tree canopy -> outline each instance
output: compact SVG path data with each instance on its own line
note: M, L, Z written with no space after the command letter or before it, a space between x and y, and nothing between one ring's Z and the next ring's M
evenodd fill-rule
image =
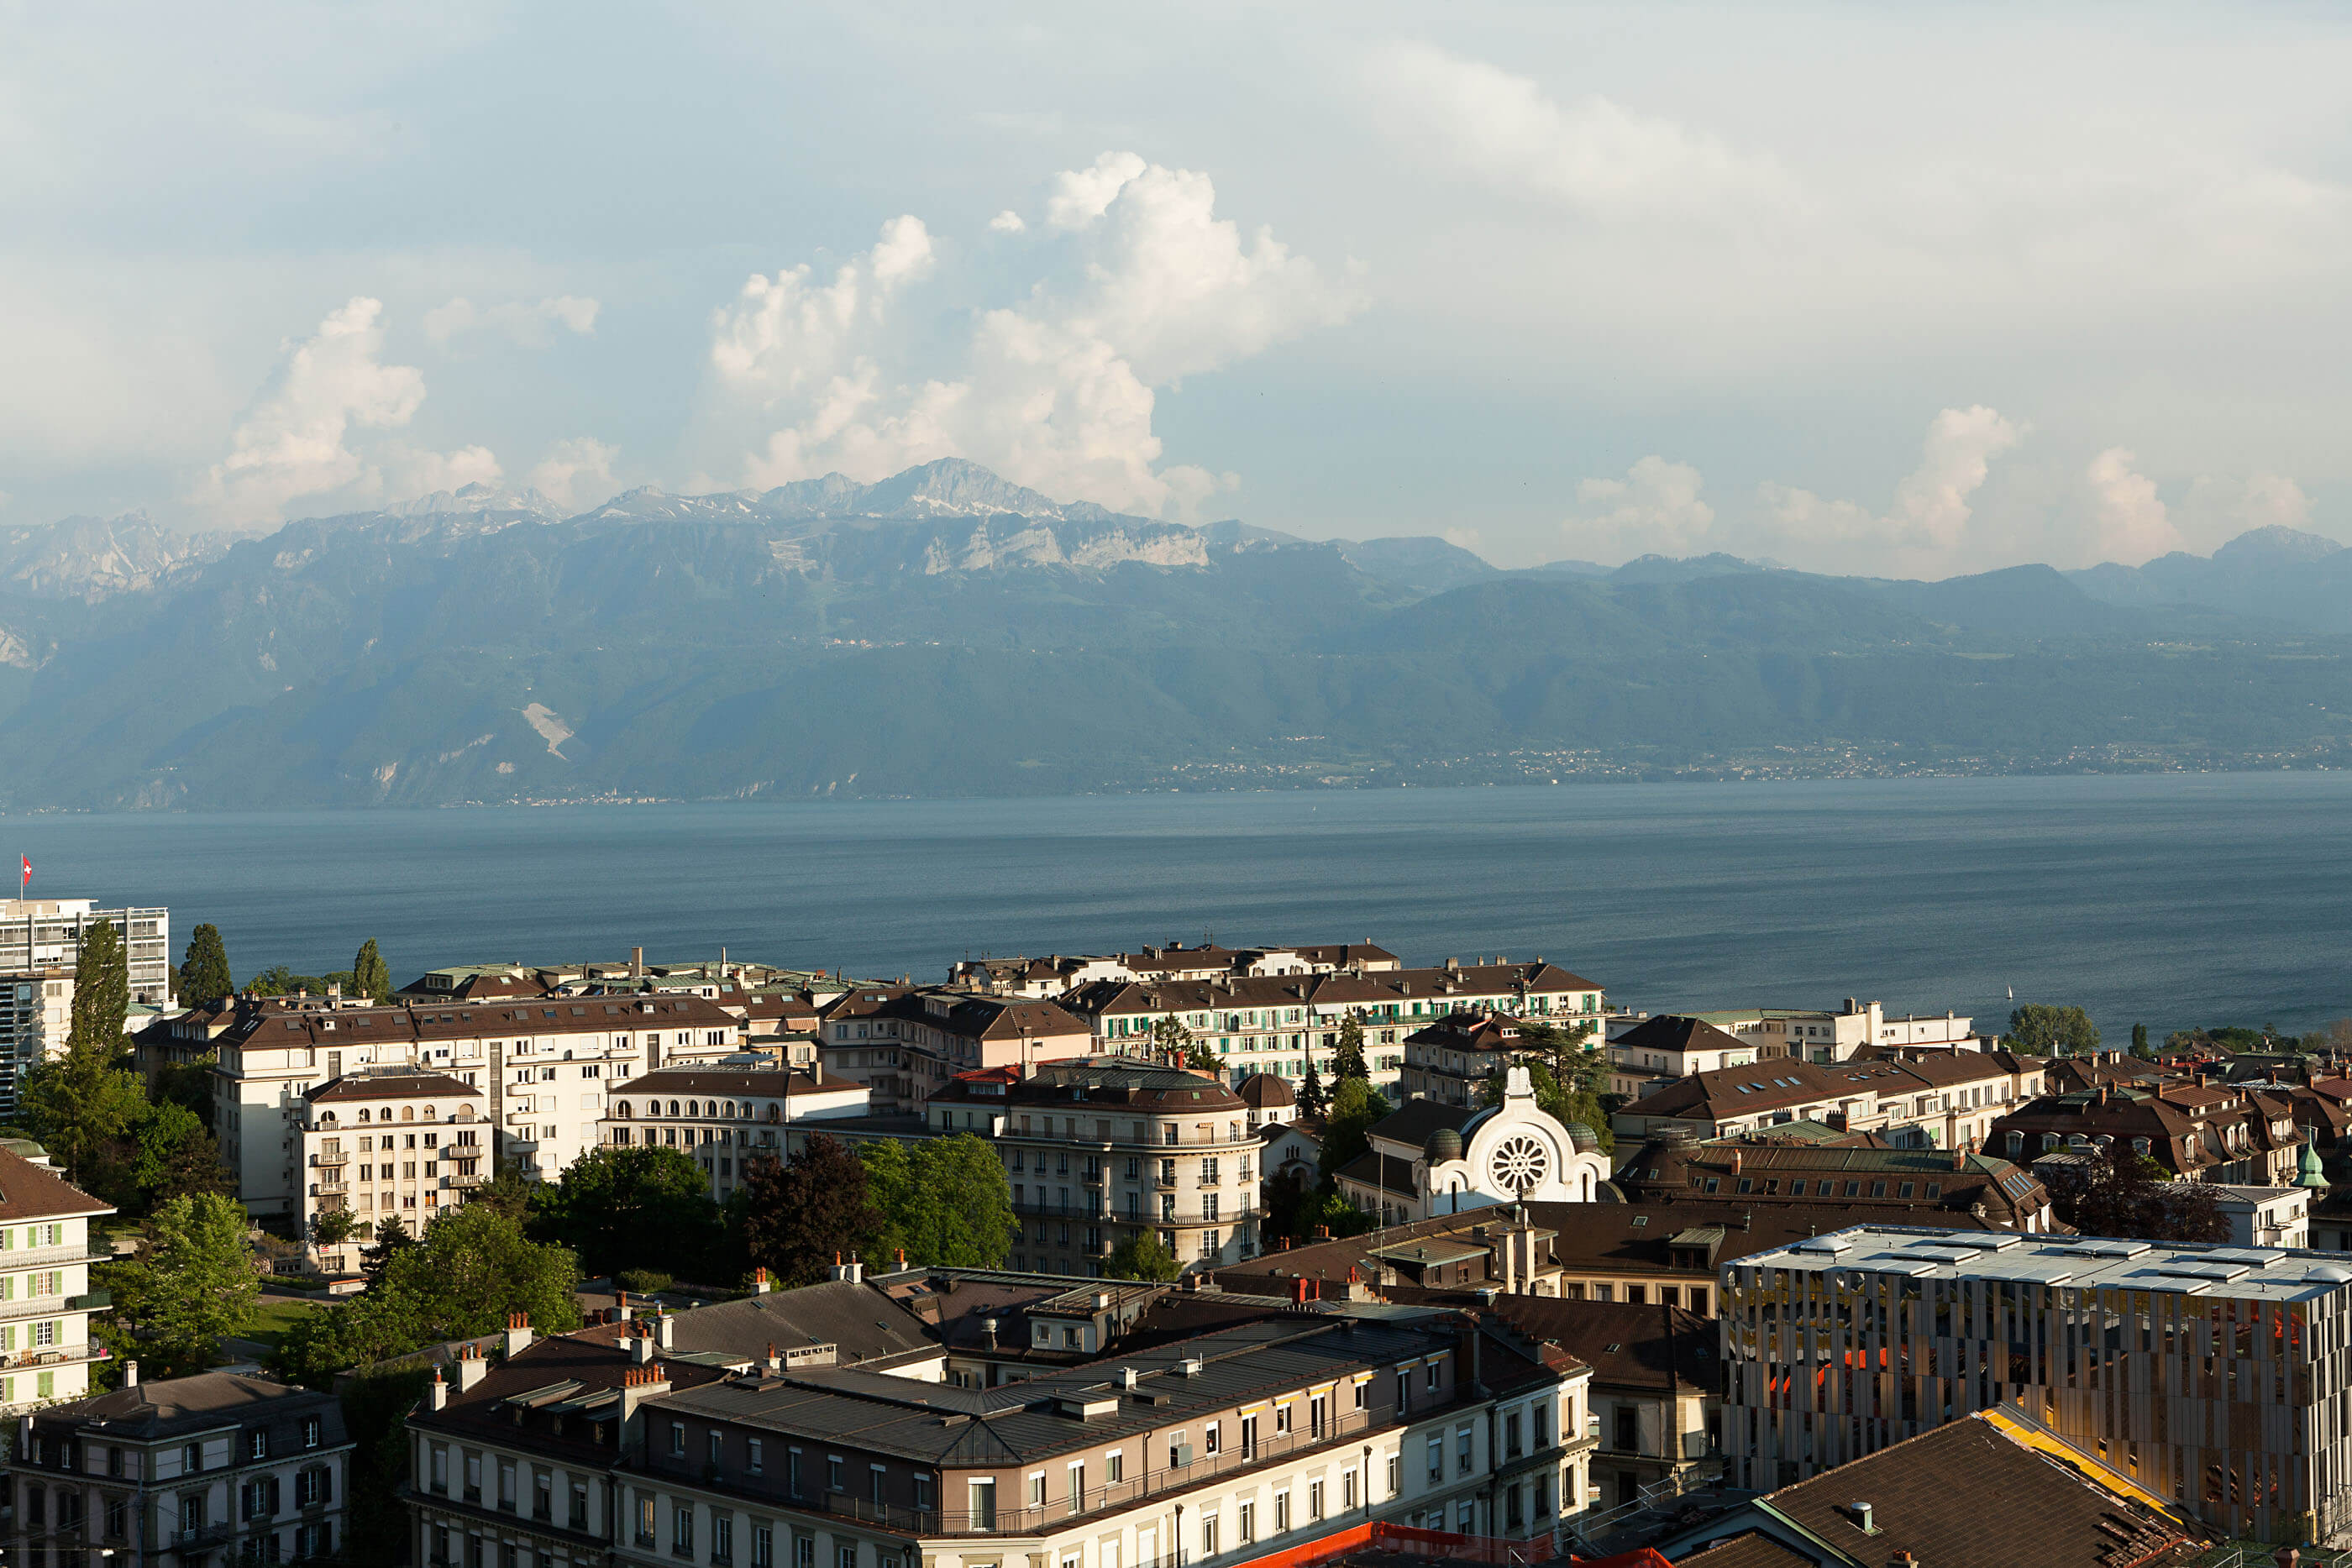
M644 1267L690 1279L710 1279L709 1265L723 1239L722 1211L709 1195L709 1178L694 1157L675 1147L601 1145L582 1155L555 1182L539 1186L529 1194L529 1230L534 1237L571 1247L588 1273L603 1276L626 1267Z
M1107 1261L1104 1273L1109 1278L1136 1281L1167 1281L1178 1279L1181 1270L1177 1260L1155 1232L1146 1230L1131 1233L1117 1245Z
M819 1134L784 1161L755 1160L732 1205L749 1264L767 1267L779 1285L798 1285L823 1279L835 1256L868 1250L883 1228L885 1218L872 1199L866 1166L839 1140Z
M1370 1080L1370 1068L1366 1058L1363 1026L1358 1017L1351 1013L1344 1018L1339 1030L1333 1059L1333 1072L1336 1084L1343 1084L1349 1080Z
M2023 1003L2012 1011L2004 1044L2021 1052L2040 1056L2086 1055L2097 1051L2101 1035L2082 1007Z
M380 1004L389 1002L393 992L393 984L388 966L382 956L376 939L367 938L356 954L352 969L352 993L368 998Z
M2175 1242L2222 1241L2230 1238L2229 1220L2219 1206L2220 1191L2210 1183L2171 1180L2163 1166L2147 1155L2094 1145L2089 1159L2077 1166L2054 1169L2049 1180L2053 1208L2060 1218L2087 1235Z
M1311 1050L1307 1057L1304 1075L1294 1091L1297 1113L1300 1120L1322 1120L1328 1109L1328 1099Z
M26 1074L20 1102L33 1129L74 1180L84 1177L113 1141L123 1137L146 1112L145 1087L136 1074L125 1069L123 1027L127 1007L127 961L120 936L109 922L93 922L85 927L79 946L70 1028L64 1054L37 1063Z
M179 973L178 995L183 1005L193 1007L207 1006L234 993L235 985L223 939L216 925L209 922L197 925L192 931Z
M910 1265L993 1268L1003 1265L1016 1225L1003 1159L988 1143L970 1133L908 1144L878 1139L858 1150L870 1199L881 1220L867 1243L869 1260L879 1265L903 1249Z
M1331 1093L1318 1162L1324 1176L1324 1190L1330 1190L1339 1170L1369 1150L1369 1132L1391 1109L1364 1077L1339 1077Z
M259 1283L246 1239L249 1222L244 1208L230 1197L206 1193L170 1199L156 1209L138 1251L129 1259L98 1265L92 1271L98 1283L113 1295L109 1317L93 1322L113 1355L138 1358L151 1377L174 1376L202 1371L213 1364L221 1338L243 1332L258 1295Z

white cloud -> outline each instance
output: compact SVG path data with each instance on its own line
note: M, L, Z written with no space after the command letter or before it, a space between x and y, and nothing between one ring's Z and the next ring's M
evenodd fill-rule
M470 445L446 453L438 453L401 444L390 444L381 458L383 491L386 499L401 500L444 491L453 491L476 483L496 486L504 471L493 454L485 446Z
M616 487L613 472L619 450L616 445L583 436L556 442L542 460L530 470L528 484L567 509L585 509L609 498Z
M866 481L938 456L964 455L1045 492L1154 515L1190 517L1234 480L1186 465L1164 465L1153 424L1155 389L1229 365L1358 308L1358 295L1262 229L1245 239L1234 222L1216 218L1210 178L1114 152L1051 183L1045 227L1058 237L1046 273L1016 302L980 310L944 349L920 340L898 297L931 273L938 259L925 226L911 215L891 221L872 250L849 259L821 285L804 266L751 279L733 306L714 313L710 358L716 386L741 423L754 421L743 481L761 487L836 470Z
M2099 559L2137 565L2180 547L2183 539L2153 481L2136 471L2136 455L2119 446L2098 453L2084 473L2093 493L2094 547Z
M1793 200L1794 182L1770 156L1735 150L1715 136L1664 117L1641 114L1597 94L1563 107L1526 77L1423 43L1401 43L1376 49L1366 59L1365 75L1391 131L1491 186L1521 197L1563 202L1591 215L1665 214L1722 221L1760 203Z
M495 331L525 347L541 347L551 341L554 329L559 326L576 335L592 335L601 305L595 298L566 295L541 298L535 304L514 300L481 309L461 296L426 311L422 322L429 340L445 348L453 340L474 331Z
M1991 458L2021 440L2025 427L1982 405L1942 411L1931 424L1917 467L1898 483L1891 509L1882 516L1851 500L1827 500L1810 491L1769 483L1759 487L1775 531L1790 549L1860 546L1864 553L1915 569L1936 570L1945 566L1963 543L1972 514L1971 497L1987 478ZM1856 570L1856 563L1842 559L1840 569Z
M992 219L988 226L993 233L1018 234L1025 231L1027 225L1018 213L1007 208Z
M1636 461L1623 480L1585 478L1579 486L1580 513L1560 525L1580 548L1599 557L1631 558L1652 553L1681 558L1704 552L1717 514L1700 496L1704 480L1696 468L1652 455Z
M324 319L311 337L285 345L282 361L267 389L236 426L228 456L212 468L197 497L231 524L275 520L292 499L356 487L372 492L381 487L381 474L345 444L352 428L383 429L406 425L425 396L423 375L415 367L382 364L381 301L356 297Z

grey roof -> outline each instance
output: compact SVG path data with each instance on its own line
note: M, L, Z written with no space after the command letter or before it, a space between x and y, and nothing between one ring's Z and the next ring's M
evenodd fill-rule
M1355 1372L1377 1370L1451 1343L1450 1330L1360 1320L1352 1329L1329 1318L1284 1312L1099 1362L991 1388L961 1388L853 1369L805 1372L706 1385L663 1397L663 1406L780 1432L855 1442L863 1448L936 1464L971 1465L1020 1462L1156 1430L1204 1412L1272 1396ZM1062 1413L1061 1400L1076 1396L1115 1403L1115 1412L1083 1420ZM1140 1376L1133 1392L1118 1387L1121 1367L1133 1367ZM1197 1357L1201 1370L1188 1376L1181 1366Z
M785 1291L774 1291L670 1314L672 1354L715 1354L736 1360L761 1359L772 1343L780 1353L825 1343L836 1344L842 1364L889 1358L915 1352L936 1354L938 1346L915 1314L886 1294L863 1283L824 1281ZM624 1331L618 1324L586 1331L589 1336L618 1341Z
M38 1424L104 1428L110 1436L130 1439L165 1437L231 1427L245 1429L266 1427L299 1442L299 1422L314 1416L321 1422L320 1448L333 1448L347 1442L340 1403L333 1396L246 1374L215 1372L131 1385L44 1408L35 1417ZM290 1451L273 1441L273 1452Z
M2277 1301L2313 1301L2352 1286L2352 1266L2340 1255L2283 1248L2251 1248L1995 1231L1974 1236L1904 1227L1859 1226L1748 1256L1742 1264L1801 1271L1881 1272L1942 1280L1982 1279L2068 1286L2182 1292L2214 1298Z
M1372 1135L1409 1145L1417 1151L1423 1146L1429 1134L1442 1127L1461 1132L1477 1113L1473 1107L1450 1105L1426 1099L1412 1100L1377 1122L1367 1131Z

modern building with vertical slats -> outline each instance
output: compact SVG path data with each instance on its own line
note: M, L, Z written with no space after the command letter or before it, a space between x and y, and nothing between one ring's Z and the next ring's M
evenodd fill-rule
M2000 1232L1975 1234L1867 1225L1790 1244L1728 1265L1720 1277L1725 1378L1723 1437L1734 1484L1770 1491L1978 1411L2002 1411L2080 1457L2217 1526L2267 1540L2281 1529L2333 1545L2352 1538L2352 1269L2344 1259L2310 1251Z

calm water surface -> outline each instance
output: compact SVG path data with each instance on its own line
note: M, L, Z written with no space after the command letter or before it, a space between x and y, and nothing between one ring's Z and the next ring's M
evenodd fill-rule
M965 954L1097 951L1150 942L1377 939L1415 962L1494 954L1561 961L1633 1007L1829 1006L1852 994L1903 1009L2006 1016L2006 997L2085 1004L2107 1033L2232 1020L2302 1029L2352 1012L2344 937L2352 927L2352 773L2287 773L1104 797L1052 800L189 815L39 816L0 819L0 853L31 857L37 894L170 904L179 942L199 919L220 925L239 977L277 961L310 973L346 966L362 939L377 936L399 978L451 961L613 958L641 944L656 960L730 956L932 979Z

